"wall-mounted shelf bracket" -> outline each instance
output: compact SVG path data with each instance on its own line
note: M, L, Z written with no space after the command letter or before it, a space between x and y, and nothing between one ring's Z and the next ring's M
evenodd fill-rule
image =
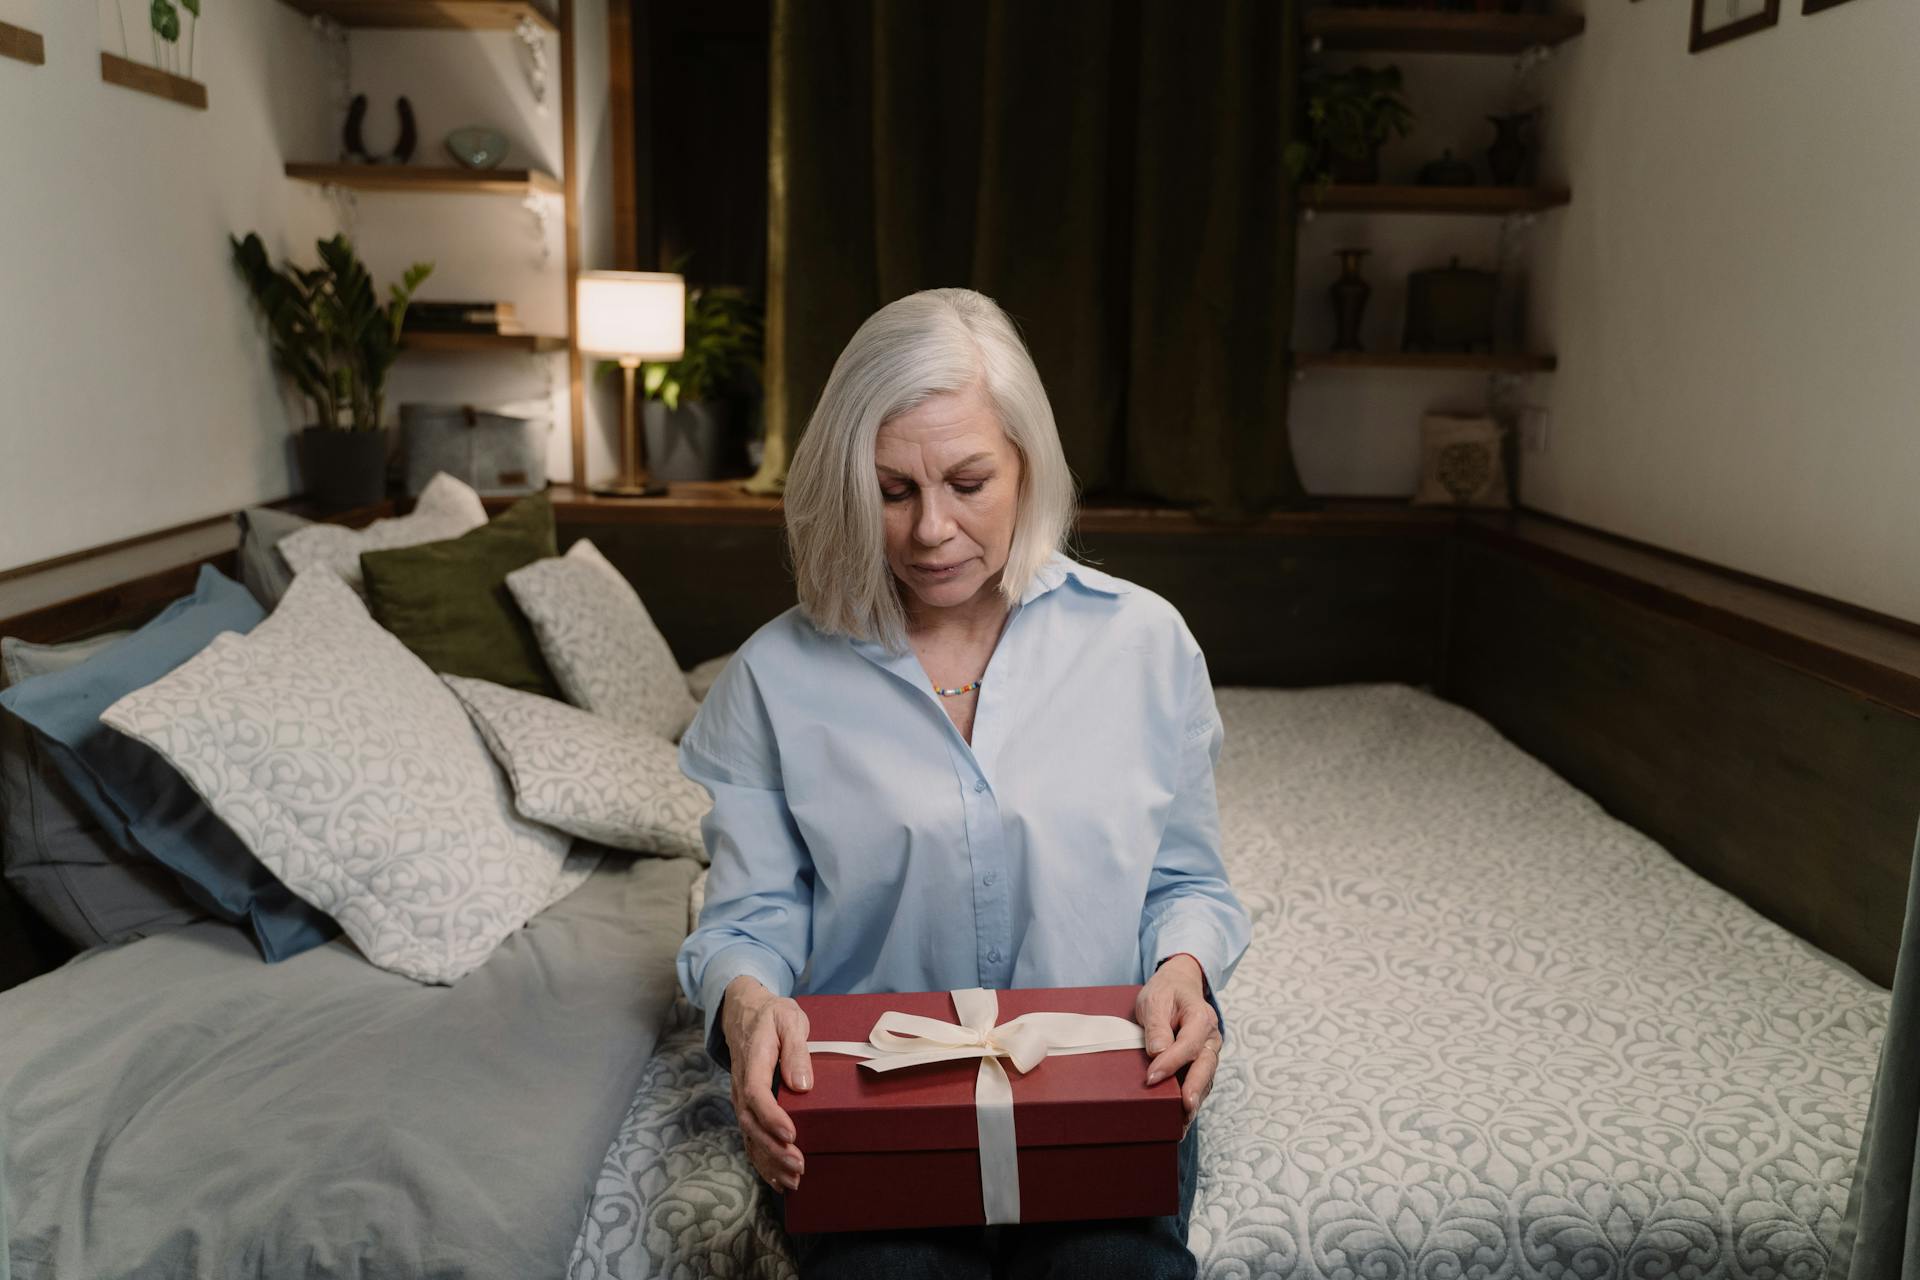
M528 16L522 14L515 26L514 33L522 47L524 72L537 109L544 115L548 110L548 54L545 28Z

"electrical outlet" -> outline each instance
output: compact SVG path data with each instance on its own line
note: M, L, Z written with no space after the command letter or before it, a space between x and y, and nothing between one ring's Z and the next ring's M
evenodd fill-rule
M1531 454L1546 454L1549 450L1549 414L1546 407L1529 405L1521 409L1521 432L1524 452Z

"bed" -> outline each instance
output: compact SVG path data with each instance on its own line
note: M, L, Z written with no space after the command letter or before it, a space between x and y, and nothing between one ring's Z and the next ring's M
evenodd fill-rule
M455 986L426 986L369 964L343 939L269 966L239 928L214 920L86 954L0 996L0 1226L14 1279L207 1276L532 1277L556 1275L576 1237L597 1163L630 1100L673 997L672 959L685 933L687 896L697 863L576 848L561 896Z
M1405 685L1289 690L1221 689L1226 741L1217 777L1227 861L1255 921L1252 946L1223 998L1229 1033L1220 1076L1200 1126L1202 1168L1190 1239L1204 1277L1819 1276L1843 1213L1888 1011L1888 994L1699 877L1464 710ZM566 1272L570 1278L794 1274L768 1199L741 1155L725 1080L704 1057L695 1013L680 999L602 1163Z

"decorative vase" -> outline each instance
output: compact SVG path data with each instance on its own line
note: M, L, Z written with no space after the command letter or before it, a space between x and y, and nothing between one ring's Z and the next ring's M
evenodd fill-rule
M1336 252L1341 264L1341 274L1328 291L1335 313L1337 332L1332 351L1360 351L1364 349L1359 338L1360 325L1372 288L1360 275L1361 262L1370 250L1350 248Z
M381 501L386 496L386 474L390 431L384 428L370 431L308 426L296 435L296 449L306 497L328 508L349 508Z
M1533 111L1487 116L1496 129L1496 137L1486 153L1493 184L1497 186L1518 186L1531 167L1533 141L1524 132L1536 115Z

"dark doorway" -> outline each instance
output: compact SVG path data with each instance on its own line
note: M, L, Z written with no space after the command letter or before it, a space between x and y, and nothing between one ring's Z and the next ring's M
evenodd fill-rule
M633 0L634 157L637 268L668 271L681 253L692 254L686 269L690 285L735 285L757 301L765 297L770 6L767 0Z

